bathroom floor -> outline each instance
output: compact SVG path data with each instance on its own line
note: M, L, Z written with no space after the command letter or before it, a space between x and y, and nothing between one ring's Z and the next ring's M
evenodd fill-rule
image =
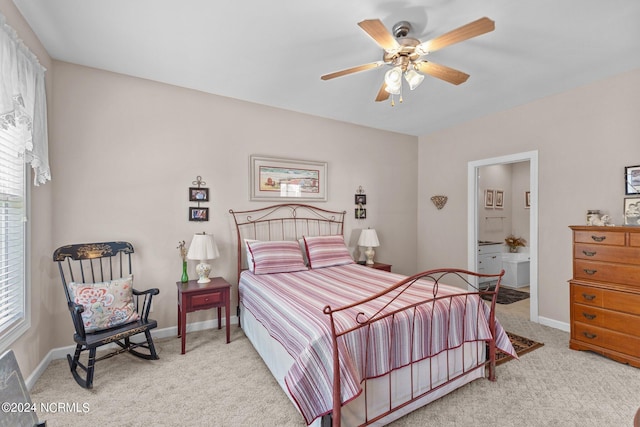
M496 304L496 312L499 317L501 313L506 313L510 315L515 315L522 318L529 319L530 315L530 299L528 298L523 300L509 304ZM530 288L528 287L522 287L516 289L519 291L530 292Z

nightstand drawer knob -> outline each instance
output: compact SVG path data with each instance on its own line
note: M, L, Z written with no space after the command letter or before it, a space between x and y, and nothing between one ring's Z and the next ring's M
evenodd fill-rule
M596 295L589 294L583 293L582 295L585 300L589 301L593 301L596 297Z
M585 318L591 320L595 319L597 316L594 314L586 313L584 312L582 313Z

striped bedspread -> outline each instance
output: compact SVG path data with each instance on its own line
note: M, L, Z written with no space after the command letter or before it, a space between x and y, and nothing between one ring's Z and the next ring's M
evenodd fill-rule
M307 423L331 411L332 405L332 349L329 317L322 312L326 304L335 309L366 298L402 280L403 276L361 266L356 264L290 273L255 275L246 270L242 273L239 286L241 302L285 349L295 361L284 380ZM347 334L339 344L343 404L360 394L362 380L377 377L415 361L435 355L448 348L458 348L465 342L490 339L491 335L488 322L489 307L475 295L446 298L429 305L421 305L419 310L408 310L375 324L371 329L362 328L355 333ZM344 330L356 324L354 320L359 311L370 317L379 310L392 311L433 296L433 288L426 280L415 284L392 302L390 297L381 298L355 310L337 313L336 322L338 328ZM496 344L499 349L516 357L510 341L500 324L496 322ZM438 296L457 294L465 291L439 284ZM367 345L372 346L377 351L365 351Z

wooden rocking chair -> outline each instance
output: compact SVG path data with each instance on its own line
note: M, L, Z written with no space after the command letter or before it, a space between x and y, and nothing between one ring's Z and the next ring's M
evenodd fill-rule
M127 242L104 242L67 245L56 249L53 254L53 259L58 265L69 310L75 329L74 339L76 346L74 357L67 355L71 372L77 383L84 388L91 389L93 385L94 369L95 363L123 352L128 352L138 357L151 360L158 359L150 331L157 326L157 321L148 318L153 295L159 295L159 290L155 288L139 291L133 288L133 283L131 255L134 251L133 246ZM96 359L96 351L98 347L113 343L121 347ZM137 343L130 340L131 336L144 333L145 341ZM84 351L89 351L87 365L80 362L80 356ZM79 368L85 371L85 376L80 376ZM146 349L141 353L138 348Z

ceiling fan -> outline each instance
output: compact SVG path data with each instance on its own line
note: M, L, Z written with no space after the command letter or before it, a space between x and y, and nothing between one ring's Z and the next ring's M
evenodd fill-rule
M379 19L365 20L357 24L384 50L382 60L346 69L321 76L321 80L327 80L387 65L393 67L385 73L385 79L376 97L375 102L387 100L390 95L399 95L399 102L402 102L402 78L404 77L411 90L415 89L424 79L424 73L456 85L463 83L468 79L469 75L455 69L428 61L422 57L447 46L467 40L494 30L496 25L491 19L484 17L425 42L409 36L411 29L411 24L406 21L399 22L393 26L392 33L387 30ZM395 105L392 96L391 105Z

